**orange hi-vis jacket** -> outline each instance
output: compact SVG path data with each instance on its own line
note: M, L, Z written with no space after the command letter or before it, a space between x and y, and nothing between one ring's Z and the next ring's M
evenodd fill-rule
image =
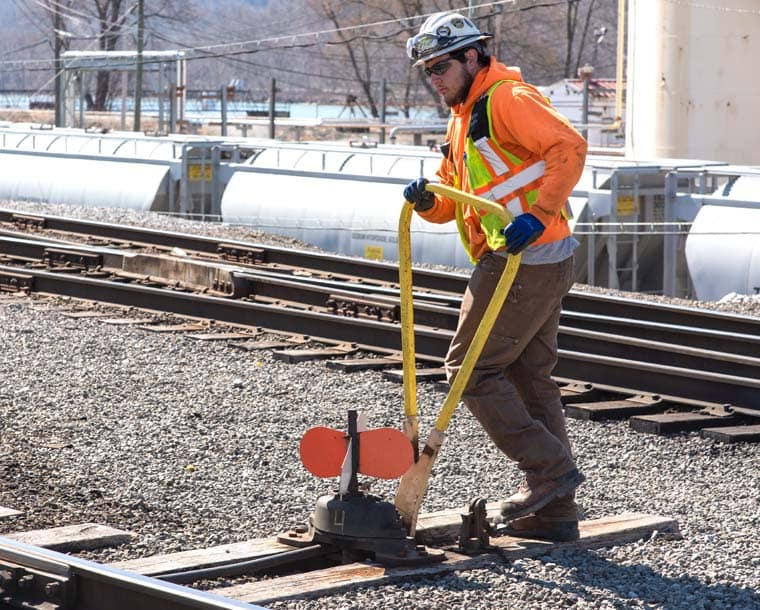
M562 239L570 235L566 211L566 203L583 170L587 148L585 139L571 126L568 120L552 108L536 88L524 82L518 68L508 68L492 58L490 65L476 74L466 101L453 107L448 127L444 158L437 173L442 183L496 200L506 206L513 215L529 211L547 227L534 246ZM503 249L503 238L497 239L495 228L472 207L464 205L459 215L454 200L436 195L434 207L419 214L428 222L443 223L457 219L461 236L472 260L476 262L486 251ZM488 140L490 147L474 146L471 133L473 109L484 96L488 97ZM487 171L486 177L469 175L477 167ZM516 181L522 185L516 190L500 188Z

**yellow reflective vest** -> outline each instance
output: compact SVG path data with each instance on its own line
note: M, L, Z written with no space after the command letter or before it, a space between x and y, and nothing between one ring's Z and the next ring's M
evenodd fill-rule
M501 203L515 216L529 211L547 227L542 236L532 245L539 245L562 239L570 235L568 197L580 178L585 161L586 142L564 117L557 112L535 88L523 82L518 69L505 67L492 58L490 67L482 70L475 76L467 100L452 109L443 160L438 172L441 182ZM461 238L472 260L477 261L486 250L504 249L503 223L491 215L482 215L470 206L460 206L445 197L436 196L435 206L419 215L427 220L440 223L456 219Z
M468 173L470 190L475 194L504 205L513 217L528 212L537 199L539 181L544 175L546 163L541 159L524 160L500 145L492 136L492 108L491 103L493 90L506 81L499 81L491 86L488 92L477 101L473 108L465 145L466 149L465 164ZM489 248L495 251L504 248L506 244L502 231L506 225L494 214L481 214L480 220ZM548 243L569 236L570 230L567 221L571 216L571 211L567 203L561 212L564 222L553 224L534 244ZM464 238L461 213L457 217L460 235Z

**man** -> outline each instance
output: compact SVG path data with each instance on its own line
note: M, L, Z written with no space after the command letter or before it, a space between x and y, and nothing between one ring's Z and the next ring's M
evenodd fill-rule
M442 163L437 173L442 183L504 204L515 219L506 227L494 215L480 215L475 209L425 191L426 178L418 178L407 185L403 194L423 219L440 224L456 219L462 240L476 266L464 294L458 326L445 361L449 383L456 374L505 265L507 254L523 253L521 264L505 303L464 392L463 401L501 451L515 461L526 477L519 491L503 501L501 509L509 534L565 541L578 539L578 513L573 491L586 479L575 466L565 424L559 389L550 376L557 360L557 336L562 298L572 286L574 275L573 252L579 243L571 236L567 199L581 175L585 162L586 142L561 114L557 113L534 87L522 81L519 68L508 68L487 55L485 41L493 36L481 32L470 20L458 14L437 13L426 20L418 34L407 41L407 53L424 71L451 111Z

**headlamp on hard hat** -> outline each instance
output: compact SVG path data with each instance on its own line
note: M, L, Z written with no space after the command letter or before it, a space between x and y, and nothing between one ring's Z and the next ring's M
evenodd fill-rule
M439 36L425 33L419 34L407 40L407 54L411 60L419 60L429 55L439 49L450 47L455 37L447 36Z
M492 38L490 34L482 33L471 20L459 14L442 12L431 15L422 25L418 34L407 40L407 56L418 65L426 61L453 51L472 45L476 42Z

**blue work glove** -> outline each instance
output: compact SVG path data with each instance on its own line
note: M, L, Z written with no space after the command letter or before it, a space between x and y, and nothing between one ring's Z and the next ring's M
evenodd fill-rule
M545 226L533 215L529 213L525 213L518 216L502 231L506 239L506 249L509 254L517 254L539 238L545 230Z
M413 203L415 211L420 212L430 209L433 206L435 197L433 193L426 190L425 187L428 183L427 178L421 177L410 182L404 189L403 193L406 201Z

